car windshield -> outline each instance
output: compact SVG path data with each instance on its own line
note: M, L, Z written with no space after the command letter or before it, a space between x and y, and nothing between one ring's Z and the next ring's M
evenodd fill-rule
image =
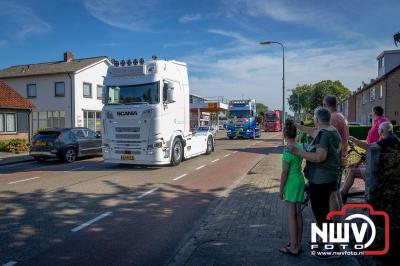
M199 127L198 126L197 131L208 131L209 129L209 127Z
M107 101L108 104L121 104L144 103L155 104L159 103L160 99L159 82L153 82L155 83L142 84L138 85L122 86L108 86L106 90L106 95L108 96Z
M229 117L232 118L236 116L238 118L246 118L250 117L250 110L230 110L229 113Z

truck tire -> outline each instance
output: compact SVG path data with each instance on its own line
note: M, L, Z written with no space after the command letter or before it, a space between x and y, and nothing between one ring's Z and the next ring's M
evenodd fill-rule
M171 153L171 164L172 166L176 166L180 164L182 160L183 156L183 148L182 141L178 138L176 137L173 142Z
M233 140L235 138L230 136L229 137L228 136L229 140Z
M212 136L208 136L207 143L206 155L207 155L211 154L214 149L214 142Z

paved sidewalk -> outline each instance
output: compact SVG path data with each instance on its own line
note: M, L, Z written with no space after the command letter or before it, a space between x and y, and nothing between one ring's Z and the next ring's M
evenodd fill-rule
M288 243L287 215L285 205L278 197L281 162L281 154L272 153L268 155L250 171L215 209L211 210L209 215L203 220L189 239L177 253L174 259L169 262L170 265L299 265L359 265L354 257L344 257L334 260L320 260L312 256L306 243L310 240L310 223L314 221L310 207L306 208L304 212L304 235L302 244L305 251L298 257L289 256L280 253L278 249Z
M29 156L29 153L24 153L16 154L5 152L0 152L0 166L5 165L12 164L29 161L33 161L33 157Z

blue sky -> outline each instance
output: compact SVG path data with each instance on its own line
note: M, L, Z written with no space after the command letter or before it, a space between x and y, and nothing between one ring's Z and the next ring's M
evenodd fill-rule
M311 83L327 79L340 80L353 91L364 81L368 81L377 75L376 57L382 50L395 49L392 36L400 30L398 15L400 4L399 0L375 1L370 0L334 1L245 0L205 0L201 1L165 0L92 0L24 1L0 0L0 69L12 65L60 60L64 51L71 50L77 58L104 55L118 59L149 57L155 53L160 58L183 60L188 63L192 92L205 96L227 96L231 98L254 98L276 109L281 103L281 49L277 46L259 46L259 40L275 40L283 42L286 47L286 86L289 90L298 84Z

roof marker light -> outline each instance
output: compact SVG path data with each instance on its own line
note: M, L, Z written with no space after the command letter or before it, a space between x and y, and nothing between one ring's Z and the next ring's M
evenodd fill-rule
M131 66L132 64L132 60L130 59L128 59L127 62L126 62L128 66Z
M139 62L142 66L145 62L145 61L142 57L139 61Z
M122 66L125 66L125 62L126 63L124 59L123 58L120 62L121 67Z
M137 65L138 64L138 60L136 59L134 59L133 62L134 65Z

